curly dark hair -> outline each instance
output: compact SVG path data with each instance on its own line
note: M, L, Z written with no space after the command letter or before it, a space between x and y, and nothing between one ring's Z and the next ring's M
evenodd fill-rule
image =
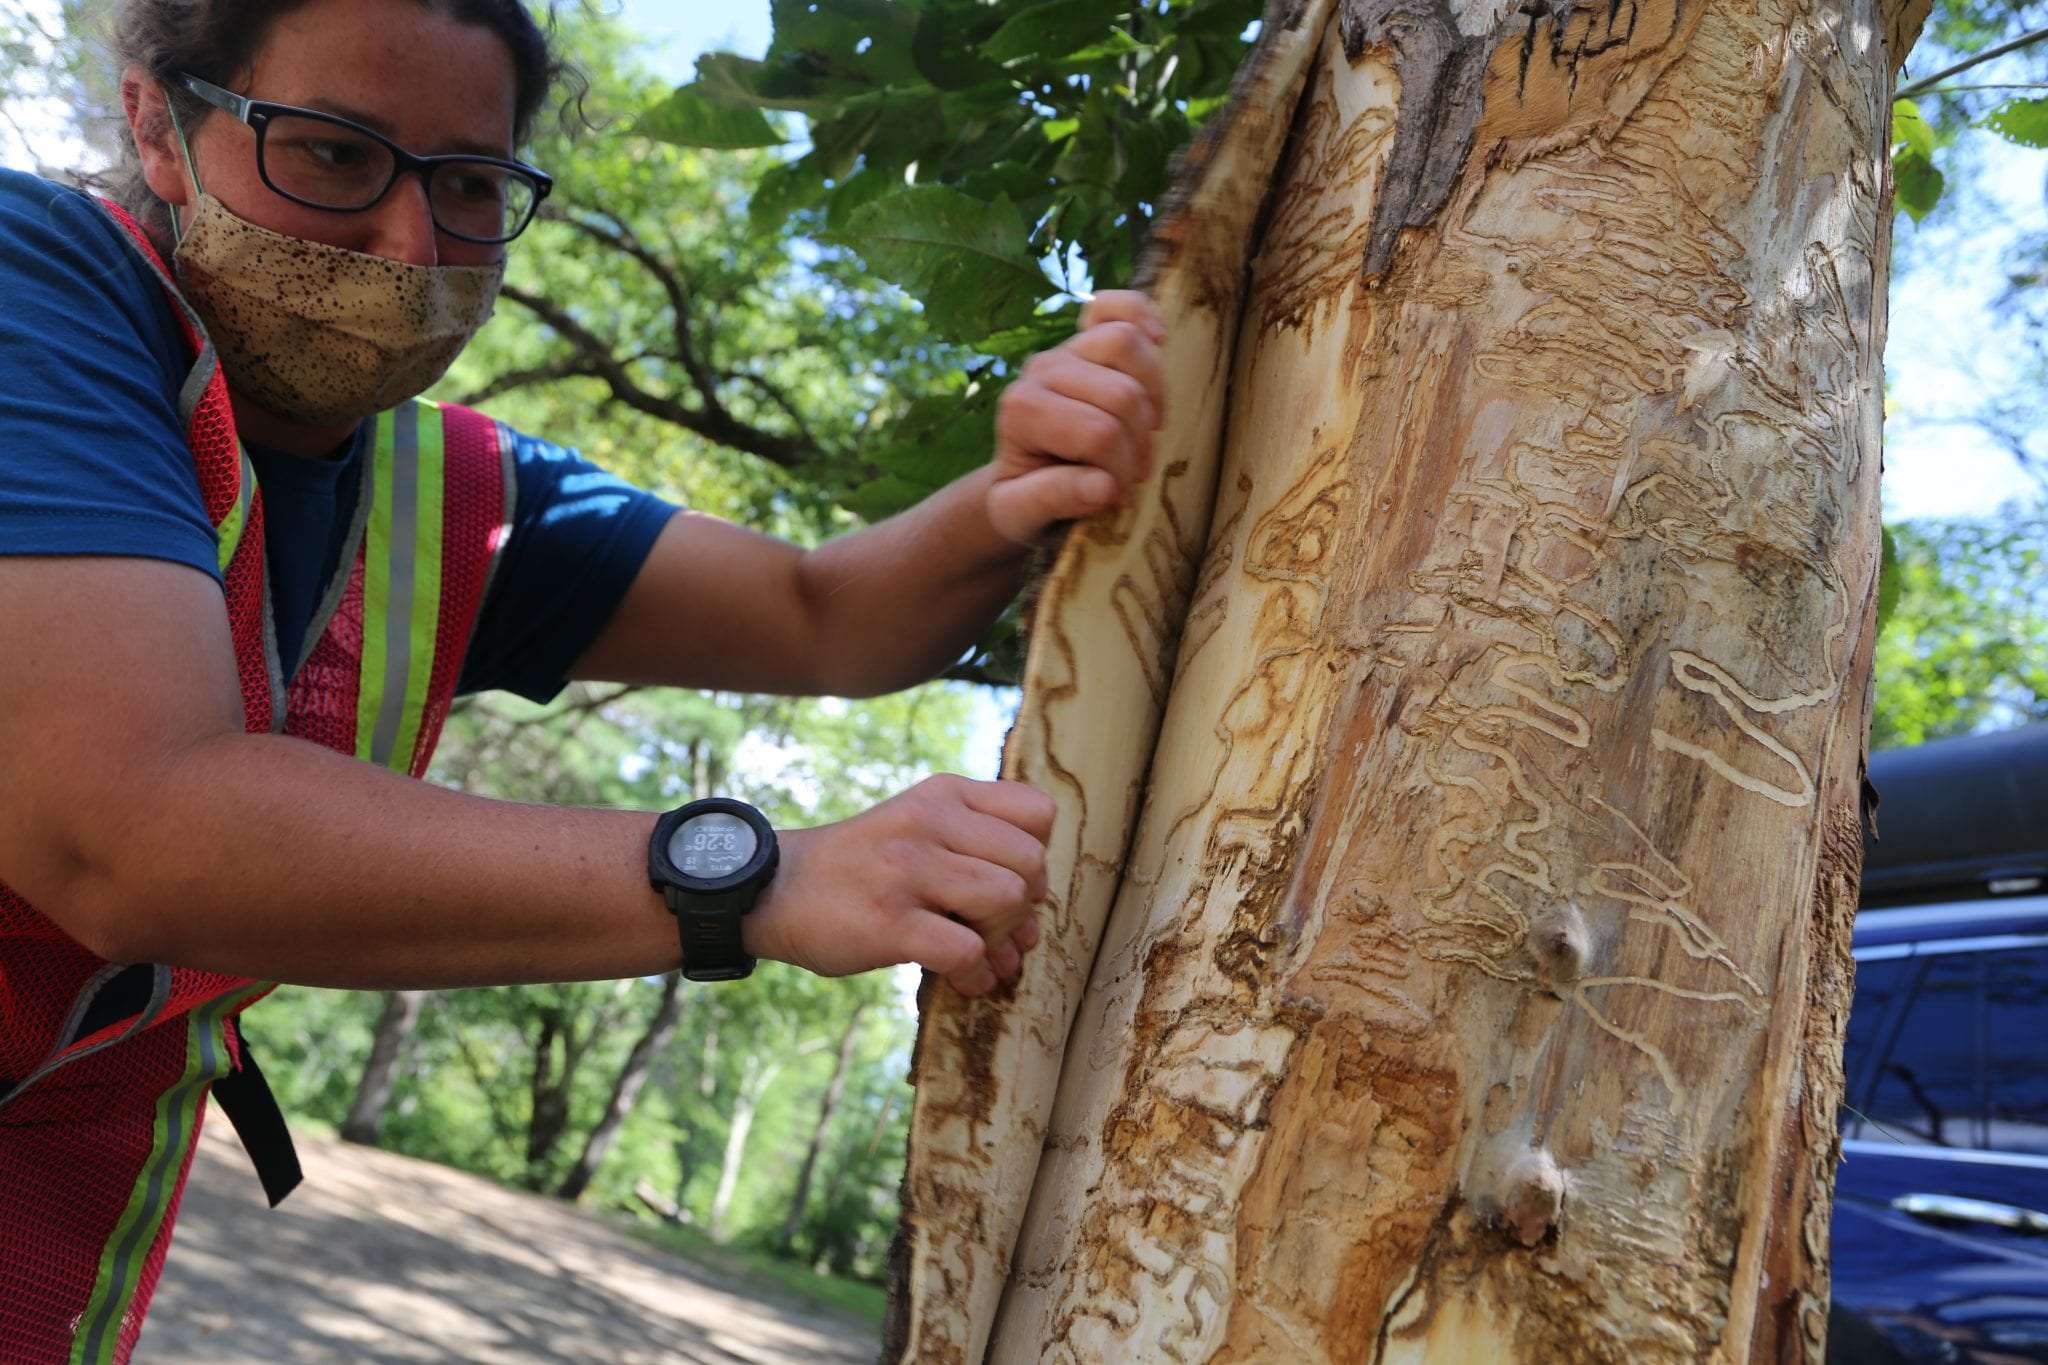
M309 0L121 0L111 24L111 54L118 70L138 64L162 83L181 123L190 130L215 110L175 85L172 78L181 71L229 88L249 67L276 21ZM458 21L491 29L504 39L514 59L515 81L514 140L524 142L555 85L576 75L555 49L553 3L547 5L545 26L518 0L417 0L421 7L449 15ZM137 149L123 131L120 160L107 179L112 195L162 243L169 239L170 211L146 185Z

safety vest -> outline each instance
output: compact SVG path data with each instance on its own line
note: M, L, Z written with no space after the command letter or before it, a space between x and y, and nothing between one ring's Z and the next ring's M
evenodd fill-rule
M4 885L0 885L0 1360L12 1365L126 1362L161 1270L210 1089L248 1082L268 1101L233 1020L273 984L175 966L114 964L98 958ZM235 431L226 383L202 328L142 230L124 211L107 205L162 284L196 360L179 402L206 512L215 528L248 732L293 735L417 777L428 768L512 513L511 443L497 422L463 408L414 401L378 417L339 580L309 627L304 655L288 673L278 658L267 595L263 499ZM279 1125L250 1145L262 1169L264 1140L287 1141ZM297 1175L265 1179L274 1201Z

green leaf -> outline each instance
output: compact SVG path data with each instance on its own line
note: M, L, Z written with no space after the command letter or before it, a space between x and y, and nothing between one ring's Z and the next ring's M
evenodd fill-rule
M926 396L913 402L901 417L882 428L868 456L881 476L856 489L850 501L855 511L874 521L906 508L987 462L993 446L996 390L983 387L971 393L952 392Z
M1906 98L1894 102L1891 144L1894 148L1904 147L1916 152L1922 157L1931 160L1934 149L1934 133L1921 114L1916 103Z
M872 170L863 170L842 181L826 197L826 230L828 234L844 230L859 209L901 188L901 180Z
M2048 148L2048 98L2009 100L1980 120L1981 125L1991 129L2010 142L2029 148Z
M1907 150L1897 154L1893 161L1896 204L1917 223L1926 217L1936 205L1945 187L1945 178L1929 159L1917 151Z
M962 11L938 6L927 8L920 17L912 46L913 61L921 75L940 90L958 90L1003 79L1002 69L978 54L979 45L1001 24L1000 12L978 4Z
M818 202L825 194L824 179L810 156L772 168L765 172L753 188L748 208L750 222L756 232L773 233L794 215Z
M699 57L694 88L706 98L725 107L809 111L829 103L830 93L816 88L816 83L790 71L732 53L712 52Z
M1036 317L1030 322L979 340L971 348L980 353L1002 357L1010 361L1019 362L1041 352L1055 348L1072 337L1076 329L1078 310L1069 309Z
M1900 573L1898 545L1891 527L1884 527L1882 533L1881 567L1876 620L1876 630L1881 634L1898 603L1903 589Z
M859 79L874 85L911 84L922 81L912 54L917 26L916 7L898 0L772 0L770 8L774 33L770 56L796 57L833 74Z
M881 122L885 109L886 96L879 92L847 101L835 116L814 118L811 127L814 157L825 177L832 180L842 179L850 173Z
M679 146L730 150L781 145L786 139L758 109L736 108L714 102L694 86L683 86L642 114L632 127L635 134Z
M1006 22L981 48L982 54L997 62L1007 64L1029 58L1047 62L1065 57L1108 39L1113 30L1109 27L1119 7L1101 0L1054 0L1023 11Z
M916 186L859 207L836 240L859 251L873 270L904 288L924 305L929 322L947 339L968 342L1025 322L1054 287L1029 253L1025 225L1006 197L991 204L942 186Z

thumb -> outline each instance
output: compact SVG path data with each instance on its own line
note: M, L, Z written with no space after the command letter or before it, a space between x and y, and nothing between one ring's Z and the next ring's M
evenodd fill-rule
M994 483L988 494L987 509L991 523L1003 537L1023 544L1037 539L1051 523L1087 517L1116 503L1119 488L1113 474L1094 466L1062 462Z

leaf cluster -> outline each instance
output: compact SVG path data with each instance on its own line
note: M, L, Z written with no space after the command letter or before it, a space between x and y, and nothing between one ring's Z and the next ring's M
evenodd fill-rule
M2006 508L1996 517L1906 522L1890 527L1885 610L1874 661L1876 688L1871 744L1879 749L2048 719L2048 501L2032 505Z
M784 158L758 179L748 209L756 233L800 232L845 249L914 298L935 335L982 358L958 385L904 411L864 454L880 474L856 494L855 508L873 516L915 500L986 458L996 396L1023 359L1070 336L1086 292L1131 281L1176 154L1226 92L1261 6L1252 0L773 0L774 39L762 61L716 52L700 60L696 79L645 110L635 128L646 137L688 147L781 146Z
M2033 149L2048 147L2048 99L2036 92L2048 91L2048 51L2039 36L2001 57L1994 50L2048 27L2048 6L2033 0L1939 0L1913 55L1913 69L1943 71L1985 55L1997 65L1970 66L1922 91L1925 81L1908 84L1910 97L1894 101L1890 148L1896 206L1917 224L1935 210L1951 187L1951 175L1965 159L1959 153L1965 131L1986 130L2015 146Z

